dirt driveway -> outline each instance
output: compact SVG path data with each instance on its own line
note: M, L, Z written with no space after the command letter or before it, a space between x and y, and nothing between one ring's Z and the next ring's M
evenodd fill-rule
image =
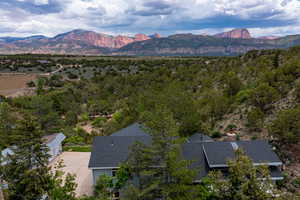
M76 175L76 183L78 184L76 192L76 195L79 196L85 195L90 196L93 194L92 177L91 169L90 171L88 168L88 164L90 156L90 153L84 152L63 152L59 157L55 159L54 163L52 163L52 165L56 162L61 159L63 159L65 167L63 169L64 172L74 174Z

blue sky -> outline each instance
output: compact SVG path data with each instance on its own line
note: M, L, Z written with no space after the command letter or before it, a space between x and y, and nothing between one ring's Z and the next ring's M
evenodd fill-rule
M253 36L300 34L300 0L0 0L0 36L25 36L41 34L48 36L53 36L57 34L75 29L85 29L103 33L116 35L120 34L129 35L133 35L136 33L142 33L151 34L157 32L163 35L168 35L178 33L212 34L236 28L248 28Z

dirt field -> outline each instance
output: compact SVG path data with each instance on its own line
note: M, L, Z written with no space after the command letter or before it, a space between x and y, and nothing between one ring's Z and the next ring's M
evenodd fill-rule
M26 93L30 93L30 89L27 87L26 83L36 79L36 75L1 75L0 73L0 95L6 96L9 97L14 97L22 95L25 95Z
M92 178L92 174L91 172L88 168L88 164L90 156L90 153L84 152L64 152L51 164L53 165L61 159L63 159L65 167L63 168L64 172L74 174L76 175L76 183L78 184L76 192L77 197L85 195L90 196L93 194Z

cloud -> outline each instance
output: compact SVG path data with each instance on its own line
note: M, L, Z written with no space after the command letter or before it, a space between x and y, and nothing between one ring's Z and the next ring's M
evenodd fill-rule
M21 11L27 12L31 14L43 14L56 13L62 11L62 7L58 0L26 0L22 1L18 0L1 0L0 3L0 9L7 10L13 12L16 14Z
M246 1L236 0L132 0L24 0L0 0L0 35L17 35L44 34L49 36L79 28L91 30L105 33L124 34L134 34L137 32L143 32L149 34L155 32L160 32L166 35L179 32L208 33L213 33L234 28L249 28L254 35L270 34L274 35L283 34L291 34L300 33L299 29L300 25L300 1L296 0L248 0Z

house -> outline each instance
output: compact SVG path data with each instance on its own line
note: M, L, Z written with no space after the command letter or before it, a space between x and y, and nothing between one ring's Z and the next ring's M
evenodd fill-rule
M200 182L202 178L206 176L211 170L221 170L225 173L228 169L227 160L235 158L235 151L240 148L244 150L245 154L252 159L254 165L267 165L270 169L272 181L283 179L280 169L281 169L282 163L267 141L262 140L227 142L218 142L214 141L209 137L200 133L196 133L187 139L182 148L182 154L184 159L193 161L191 167L199 169L198 174L194 183ZM126 160L130 152L130 146L138 141L147 145L151 144L151 136L145 132L144 126L136 123L109 136L98 136L94 139L92 152L89 163L89 167L92 171L94 184L95 184L99 176L104 174L111 176L115 176L120 164Z
M65 140L66 136L62 133L58 133L54 134L46 136L43 137L44 142L47 146L49 150L49 154L50 156L49 160L50 162L54 160L56 157L62 153L62 142Z
M63 133L57 133L51 135L45 136L42 138L44 142L44 144L46 144L49 150L49 156L50 154L49 162L53 161L57 156L61 154L62 150L62 143L66 137ZM7 157L9 154L13 154L13 150L15 147L16 146L12 146L12 147L4 149L1 153L3 158ZM1 165L6 164L3 162L1 162Z

